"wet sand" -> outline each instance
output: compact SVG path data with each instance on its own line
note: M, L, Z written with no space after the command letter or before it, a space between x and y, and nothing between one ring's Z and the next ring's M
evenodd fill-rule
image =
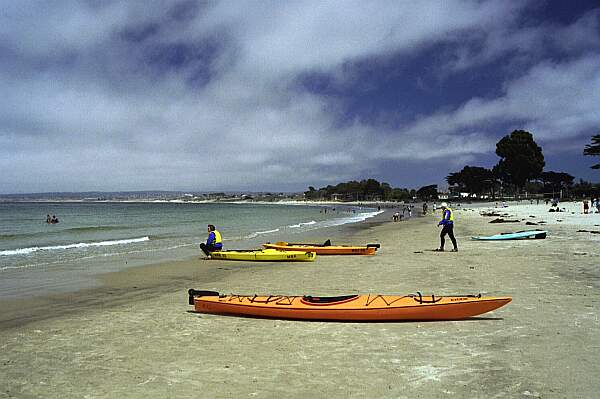
M599 388L600 362L600 271L598 267L600 235L580 232L577 225L548 225L549 237L544 240L497 242L475 242L469 237L526 229L524 223L493 225L475 209L457 210L458 253L427 251L438 247L436 217L430 215L410 221L393 223L389 212L379 218L385 222L362 222L332 238L335 243L381 242L382 248L375 257L320 257L313 263L260 263L192 260L138 268L103 276L105 287L82 293L30 299L19 304L2 303L0 326L0 397L87 397L91 398L196 397L392 397L396 398L475 397L547 397L596 397ZM188 288L207 289L225 293L334 295L356 293L406 294L410 293L511 295L514 302L498 310L475 319L451 322L367 323L307 322L230 317L190 313L186 292Z

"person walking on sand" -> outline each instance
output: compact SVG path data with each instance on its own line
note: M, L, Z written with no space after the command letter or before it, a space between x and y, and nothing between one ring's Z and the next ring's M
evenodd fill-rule
M214 225L208 223L208 237L206 243L200 243L200 247L202 251L206 254L206 259L210 259L210 253L213 252L222 250L223 247L221 234L217 231Z
M457 243L453 233L454 220L453 213L452 209L448 207L447 203L444 202L440 205L443 212L442 220L438 224L438 226L442 225L443 226L442 230L440 234L440 248L436 249L436 251L440 252L444 251L445 240L445 236L448 235L453 244L453 248L452 252L457 252L458 250Z

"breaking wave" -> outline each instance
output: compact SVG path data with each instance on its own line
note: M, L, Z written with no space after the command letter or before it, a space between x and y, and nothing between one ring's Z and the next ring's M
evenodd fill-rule
M112 240L96 242L90 242L74 243L61 245L38 247L31 247L0 251L0 256L21 255L27 255L35 252L42 251L68 250L77 248L100 247L118 245L123 245L148 241L151 239L147 236L138 238L117 240Z

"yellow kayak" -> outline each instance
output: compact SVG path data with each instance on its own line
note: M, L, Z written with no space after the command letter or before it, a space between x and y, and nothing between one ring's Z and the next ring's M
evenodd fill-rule
M260 249L256 250L228 250L211 252L211 259L247 261L260 261L283 262L314 261L317 256L315 252L305 251L281 251L273 249Z

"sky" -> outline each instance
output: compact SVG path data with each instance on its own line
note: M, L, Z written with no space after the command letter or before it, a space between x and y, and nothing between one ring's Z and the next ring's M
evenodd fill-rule
M583 149L600 130L600 3L596 1L485 1L374 0L266 1L114 1L106 0L54 1L0 0L0 193L154 190L211 191L297 191L371 177L396 187L418 188L432 183L443 186L447 175L468 165L490 167L496 164L495 143L515 129L528 130L544 151L547 171L561 171L589 181L600 182L600 172L589 168L599 160L582 156Z

